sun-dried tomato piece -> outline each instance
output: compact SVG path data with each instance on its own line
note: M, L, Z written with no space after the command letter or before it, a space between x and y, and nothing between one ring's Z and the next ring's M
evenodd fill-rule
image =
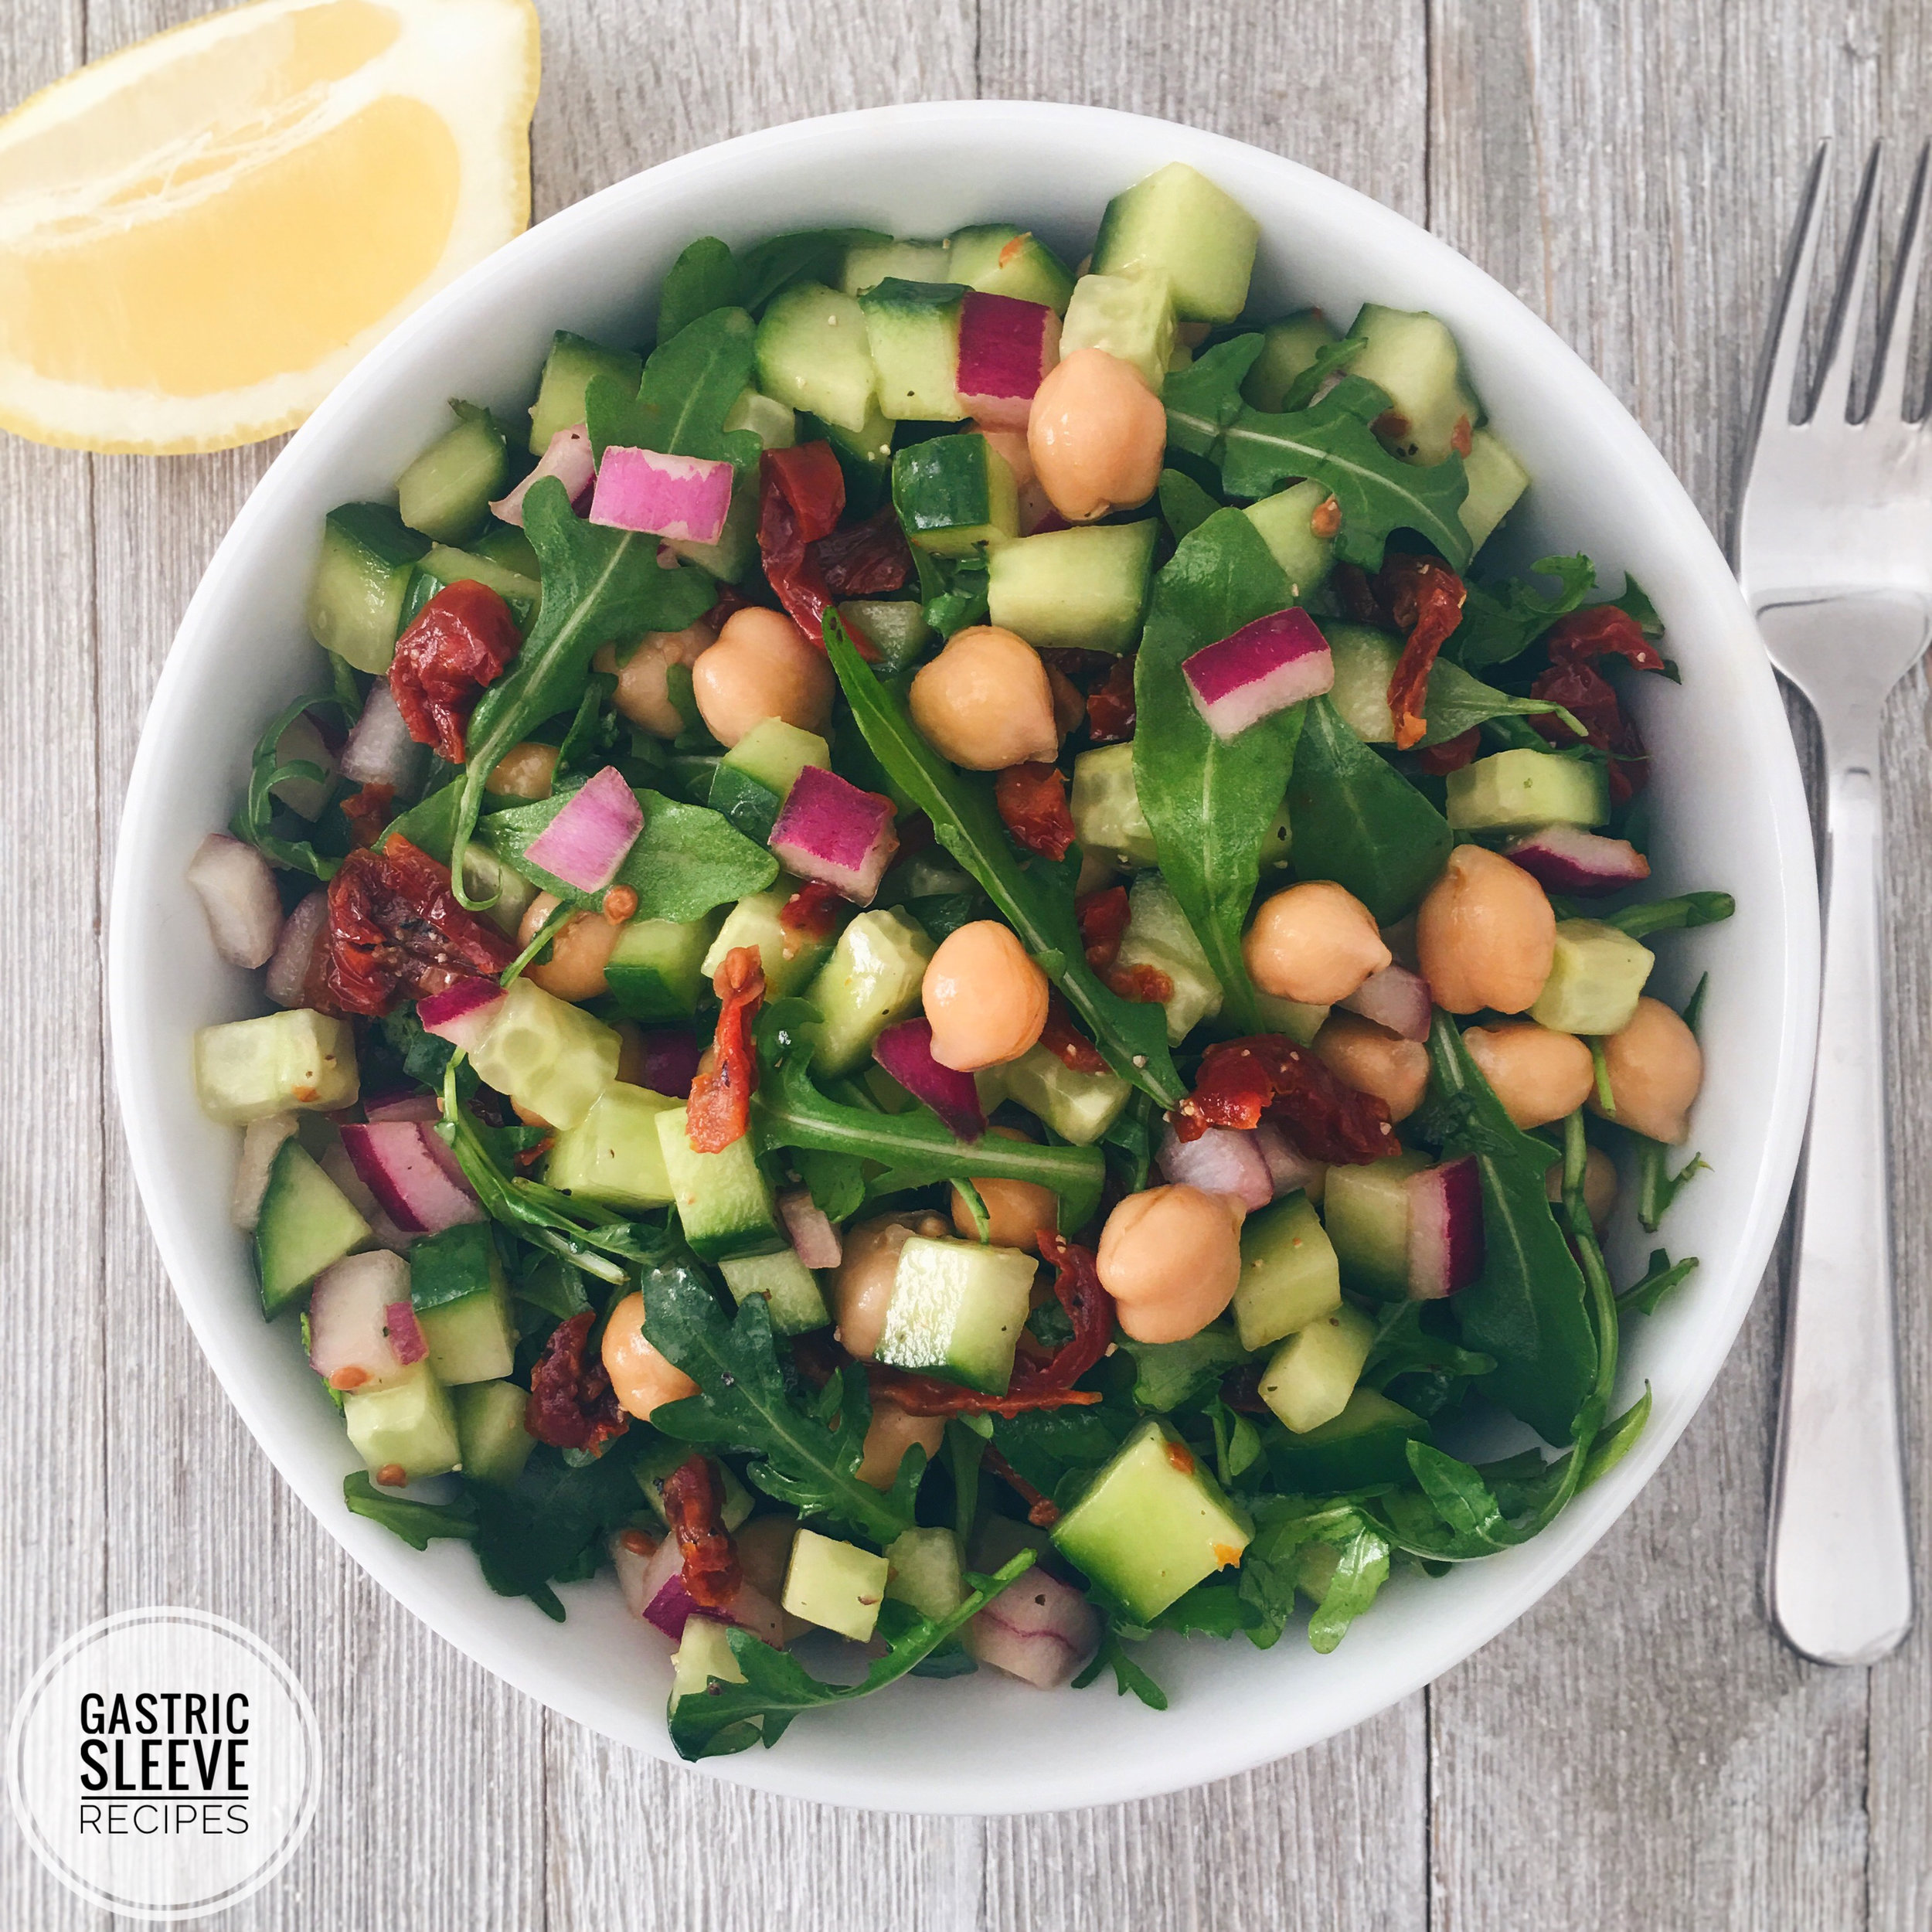
M1093 1074L1107 1071L1108 1064L1094 1043L1079 1031L1062 995L1056 989L1049 993L1047 1019L1039 1042L1073 1071Z
M328 925L325 943L318 948L324 998L334 1012L380 1016L405 998L418 999L440 991L460 978L499 975L515 958L515 944L497 928L462 907L454 897L449 871L397 833L391 833L381 849L352 852L328 886Z
M1121 998L1135 1003L1162 1005L1173 995L1174 986L1170 975L1148 963L1124 967L1116 965L1104 975L1106 985Z
M352 845L359 849L374 846L393 816L396 786L386 781L373 780L341 801L341 810L349 824Z
M784 608L814 643L822 646L824 617L834 603L833 594L810 546L835 530L845 502L843 473L828 443L813 441L784 449L764 451L760 457L760 500L758 539L766 576Z
M1212 1126L1253 1129L1265 1118L1280 1126L1298 1150L1311 1159L1331 1164L1362 1165L1400 1151L1383 1100L1347 1087L1313 1052L1281 1036L1269 1035L1216 1043L1203 1055L1195 1090L1174 1112L1174 1124L1179 1138L1191 1142Z
M743 1577L733 1543L722 1525L723 1493L709 1461L696 1453L672 1472L660 1492L667 1524L678 1541L682 1556L682 1582L688 1596L702 1609L718 1609L728 1606L740 1589Z
M870 518L848 529L834 531L811 545L811 553L832 594L837 598L874 597L903 588L913 573L913 559L896 511L888 504Z
M1134 655L1130 653L1115 660L1101 681L1088 690L1086 701L1090 739L1095 746L1121 742L1132 738L1135 729Z
M596 1318L594 1311L587 1309L561 1324L552 1332L532 1371L530 1396L526 1409L526 1428L536 1440L562 1449L594 1450L624 1432L629 1419L618 1403L600 1356L585 1360L587 1341Z
M750 1098L756 1085L756 1062L750 1029L766 990L760 956L755 947L733 947L714 976L713 985L722 1005L714 1039L692 1085L688 1105L687 1136L694 1151L716 1153L733 1143L747 1131Z
M995 802L1010 837L1022 848L1058 862L1073 843L1076 835L1067 803L1064 777L1056 766L1034 760L1008 767L998 772L995 785Z
M1531 695L1563 706L1583 727L1587 744L1611 752L1607 780L1611 803L1621 806L1642 789L1648 777L1648 754L1640 732L1597 663L1605 655L1619 658L1639 669L1662 672L1665 661L1634 618L1614 605L1599 605L1570 613L1553 625L1544 638L1550 662L1532 683ZM1555 717L1538 716L1529 720L1535 730L1553 743L1565 747L1577 742L1570 730Z
M779 910L779 923L787 934L797 934L801 939L820 939L828 937L836 928L845 900L838 890L824 880L809 880L789 897Z
M1600 604L1574 611L1558 619L1544 634L1543 641L1553 665L1566 660L1591 661L1605 655L1621 656L1638 669L1662 672L1665 665L1662 655L1645 636L1636 619L1614 604Z
M1391 628L1392 619L1386 600L1379 587L1378 580L1359 565L1342 562L1335 566L1331 579L1346 615L1354 621Z
M396 643L388 676L391 692L412 738L453 764L464 762L465 727L478 695L498 677L521 648L522 635L509 606L497 592L474 580L462 580L450 584L430 599Z
M1478 726L1432 746L1422 747L1417 752L1417 760L1423 771L1441 777L1465 767L1473 760L1480 749L1481 735Z
M1396 628L1406 633L1403 651L1388 686L1388 701L1395 720L1396 747L1406 750L1420 741L1427 728L1424 713L1430 675L1441 646L1458 625L1467 593L1461 580L1444 566L1430 559L1391 554L1383 566L1381 585Z
M1083 895L1076 901L1076 915L1087 964L1097 972L1104 972L1114 964L1130 917L1130 903L1125 886L1116 885Z

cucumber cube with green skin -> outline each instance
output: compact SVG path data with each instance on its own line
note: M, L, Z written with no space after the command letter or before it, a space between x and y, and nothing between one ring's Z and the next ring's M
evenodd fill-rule
M260 1203L254 1233L254 1252L264 1317L272 1320L294 1302L316 1277L368 1240L370 1231L367 1220L297 1140L284 1139L275 1155Z
M1092 526L1043 532L998 546L989 553L988 600L991 622L1012 631L1039 648L1080 648L1119 653L1138 641L1148 597L1157 525L1151 519L1134 524Z
M1334 681L1328 699L1352 731L1366 743L1393 743L1396 726L1386 694L1404 647L1401 638L1373 627L1336 620L1322 620L1318 625L1329 647L1334 668Z
M1424 466L1441 462L1451 453L1459 427L1467 434L1483 420L1483 409L1464 379L1460 351L1451 332L1438 318L1425 312L1400 311L1367 303L1359 311L1349 334L1363 345L1349 365L1348 372L1373 383L1390 396L1390 414L1400 424L1385 420L1381 430L1400 456Z
M1406 1153L1365 1165L1333 1166L1328 1170L1322 1196L1322 1219L1345 1284L1356 1291L1383 1298L1406 1296L1407 1291L1410 1179L1431 1165L1422 1154Z
M1130 918L1118 947L1117 964L1128 970L1144 964L1165 975L1172 988L1163 1004L1170 1044L1178 1045L1199 1023L1219 1013L1224 992L1192 927L1166 882L1157 871L1140 874L1130 889Z
M1149 268L1163 272L1172 284L1175 311L1183 321L1230 321L1239 316L1246 303L1259 239L1259 223L1219 185L1185 163L1171 162L1111 200L1103 216L1094 253L1094 269L1109 275Z
M1062 325L1061 355L1063 360L1083 348L1098 349L1131 365L1157 396L1161 393L1175 349L1175 321L1170 284L1164 274L1150 270L1131 274L1083 275L1076 284Z
M397 480L398 510L404 523L440 543L461 544L480 532L488 519L490 502L504 495L508 465L506 434L487 409L460 403L451 404L460 418L455 425L417 457Z
M1298 1332L1342 1307L1340 1274L1335 1249L1304 1192L1298 1192L1247 1218L1240 1233L1241 1271L1232 1305L1240 1344L1246 1351L1255 1352Z
M1278 1487L1292 1494L1316 1495L1366 1488L1383 1484L1404 1484L1412 1479L1406 1447L1410 1440L1430 1440L1431 1433L1424 1420L1376 1391L1357 1386L1339 1414L1310 1430L1273 1441L1268 1452L1268 1467Z
M641 1211L668 1205L674 1196L658 1130L658 1117L679 1104L674 1098L623 1081L614 1081L597 1098L577 1126L558 1134L546 1161L545 1184L560 1192L612 1207Z
M718 537L708 543L687 539L668 539L668 546L675 556L692 563L723 583L741 583L749 577L760 557L756 536L760 509L755 471L750 478L740 477L735 481L725 523Z
M1588 920L1568 920L1557 923L1552 968L1541 992L1529 1009L1527 1017L1553 1030L1583 1036L1608 1036L1621 1031L1632 1019L1655 962L1652 953L1634 938L1611 926Z
M1479 759L1447 776L1446 815L1452 830L1532 830L1556 823L1590 828L1604 823L1610 815L1607 774L1602 764L1572 757L1515 747Z
M1287 389L1315 363L1319 350L1340 338L1319 310L1310 308L1268 325L1264 333L1263 347L1242 384L1242 399L1253 408L1268 414L1281 411Z
M852 296L807 281L784 291L771 301L758 326L754 345L760 388L764 393L798 410L809 412L830 424L855 434L864 430L875 413L877 376L868 345L865 314Z
M689 1461L693 1451L690 1444L661 1437L645 1449L631 1467L649 1506L661 1522L668 1522L663 1502L663 1488L675 1471ZM711 1467L721 1481L722 1498L719 1518L726 1532L734 1532L750 1518L753 1507L753 1498L725 1461L713 1458Z
M1255 1011L1264 1032L1284 1034L1301 1046L1311 1046L1331 1009L1328 1006L1293 1001L1257 992L1254 995Z
M808 766L832 769L831 749L825 737L774 716L759 722L725 754L720 762L763 782L782 801L787 795L801 770Z
M728 1624L699 1614L688 1616L672 1659L672 1682L668 1705L673 1711L685 1696L705 1694L713 1681L739 1685L747 1681L730 1647Z
M711 810L719 813L747 838L761 844L768 839L781 808L782 801L767 785L742 770L722 761L714 768L705 801Z
M978 291L1045 304L1064 316L1076 279L1063 262L1032 233L1004 225L981 225L959 230L950 239L949 277Z
M373 1475L397 1467L409 1481L450 1472L460 1466L462 1454L454 1413L448 1393L424 1360L411 1365L404 1379L374 1392L348 1391L343 1397L343 1413L349 1439Z
M468 580L482 583L502 597L522 629L529 629L541 597L540 582L478 553L439 545L433 546L420 561L411 583L400 628L405 631L423 605L451 583Z
M936 1376L990 1394L1004 1395L1010 1383L1018 1338L1026 1322L1036 1266L1033 1257L1022 1250L955 1240L913 1236L902 1246L876 1359L900 1368Z
M949 1615L966 1600L967 1594L957 1539L950 1529L914 1528L902 1533L886 1549L889 1568L886 1596L907 1604L920 1615L936 1621Z
M307 1009L291 1009L254 1019L202 1027L195 1036L196 1080L201 1107L209 1119L237 1126L288 1111L329 1112L352 1106L359 1095L359 1077L353 1032L349 1021Z
M886 675L913 662L937 636L925 617L923 605L916 600L866 599L850 600L838 606L839 616L855 641L869 643L879 655L881 673Z
M542 373L537 398L532 407L529 447L531 454L543 457L556 434L585 422L585 395L590 380L597 376L607 376L623 385L634 396L641 385L642 358L634 352L607 347L563 330L556 333Z
M656 1126L675 1202L686 1240L701 1259L716 1262L742 1255L774 1253L784 1244L771 1191L756 1158L750 1134L742 1135L717 1152L700 1152L689 1146L686 1107L679 1104L656 1115Z
M1464 461L1468 492L1458 511L1475 549L1480 549L1529 485L1530 478L1514 455L1493 432L1485 428L1473 431L1471 447Z
M821 1014L814 1050L812 1069L823 1076L849 1073L866 1061L875 1039L888 1027L911 1015L920 1006L923 973L936 949L923 929L901 910L874 910L861 913L846 926L804 995Z
M469 1058L480 1079L546 1123L563 1130L579 1125L602 1092L614 1081L622 1045L615 1030L522 977L513 982L495 1021Z
M472 553L500 564L534 581L540 577L541 564L526 534L519 526L492 521L481 534L471 539L467 546Z
M726 433L747 429L757 437L764 449L792 447L797 441L797 413L788 406L764 395L754 387L746 388L726 415L723 427Z
M408 1256L411 1303L428 1350L427 1360L439 1379L449 1386L505 1379L512 1370L517 1336L505 1274L490 1223L478 1223L455 1226L413 1243Z
M1287 577L1292 597L1303 599L1326 580L1332 568L1335 538L1316 535L1312 519L1332 495L1326 485L1310 478L1247 507L1246 512Z
M881 413L890 420L958 420L966 415L956 389L961 308L966 290L956 284L892 279L883 280L858 298L866 318L868 345L877 376L877 395Z
M1148 1624L1186 1591L1223 1567L1238 1564L1252 1532L1188 1447L1157 1421L1148 1420L1134 1432L1052 1531L1053 1545L1138 1624Z
M752 1294L764 1294L768 1303L772 1326L777 1333L789 1335L807 1332L829 1325L832 1318L815 1274L805 1267L792 1249L787 1247L772 1253L729 1258L719 1263L719 1270L736 1301L741 1304Z
M1292 1335L1271 1359L1258 1385L1258 1394L1287 1429L1298 1433L1311 1430L1342 1414L1365 1366L1375 1338L1375 1322L1352 1304L1343 1304Z
M824 440L832 447L845 482L847 515L855 519L869 515L881 506L889 494L894 427L874 404L859 430L851 430L807 413L798 417L799 441Z
M690 923L662 920L631 921L621 928L606 967L606 978L614 1002L627 1018L647 1023L690 1020L695 1014L700 986L703 982L702 963L719 922L709 916Z
M892 465L892 500L910 542L932 555L963 556L981 544L997 544L1018 536L1018 489L1012 469L981 434L968 433L934 437L896 452Z
M521 1475L536 1444L523 1422L529 1400L528 1392L512 1383L498 1380L474 1383L454 1389L450 1398L456 1421L461 1467L467 1478L500 1488L512 1488Z
M1139 801L1134 778L1133 743L1131 740L1081 753L1074 761L1069 808L1081 847L1108 855L1126 869L1139 869L1156 865L1158 856L1150 827Z
M782 1607L792 1615L862 1643L870 1639L886 1589L889 1567L887 1558L802 1528L798 1531L792 1547L781 1598Z
M759 952L769 1000L798 991L811 978L832 948L832 940L787 933L779 920L782 907L798 887L798 881L782 875L775 886L741 900L726 916L701 963L701 978L709 981L733 949L750 945Z
M1123 1111L1132 1090L1127 1081L1111 1071L1083 1073L1070 1067L1047 1047L1036 1045L1017 1060L976 1077L983 1104L989 1109L1007 1099L1030 1111L1068 1144L1082 1147L1096 1143Z
M406 527L395 509L384 503L345 504L329 512L325 521L321 546L306 602L306 620L315 640L355 668L376 675L387 672L416 562L430 549L429 539Z
M952 279L950 268L951 242L944 239L934 241L896 240L857 243L846 251L840 286L849 296L859 298L890 279L915 283L944 283Z

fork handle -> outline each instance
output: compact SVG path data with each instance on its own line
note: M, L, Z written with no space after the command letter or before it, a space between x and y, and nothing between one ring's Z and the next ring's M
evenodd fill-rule
M1868 1665L1895 1649L1910 1629L1913 1599L1899 1409L1887 1192L1880 899L1883 842L1876 729L1854 758L1831 757L1824 847L1825 940L1817 1072L1798 1200L1767 1585L1770 1611L1787 1641L1804 1655L1827 1665Z

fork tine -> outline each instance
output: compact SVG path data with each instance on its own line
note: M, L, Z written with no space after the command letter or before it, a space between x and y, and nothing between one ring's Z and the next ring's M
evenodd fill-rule
M1767 418L1784 425L1792 415L1797 377L1832 146L1829 138L1820 142L1808 172L1793 229L1757 379L1750 435L1744 448L1747 464Z
M1849 420L1852 378L1857 355L1864 299L1871 277L1876 229L1873 219L1883 145L1875 142L1866 164L1844 251L1840 278L1835 294L1813 405L1806 420L1826 423Z
M1894 270L1892 287L1882 318L1877 345L1877 375L1868 421L1903 419L1905 387L1911 356L1925 239L1929 163L1932 165L1932 141L1920 148L1915 169Z

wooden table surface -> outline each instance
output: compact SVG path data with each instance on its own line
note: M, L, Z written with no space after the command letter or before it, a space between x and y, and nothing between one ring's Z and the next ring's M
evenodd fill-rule
M0 437L0 1049L14 1124L0 1141L0 1311L12 1383L0 1410L0 1703L66 1634L118 1607L196 1604L247 1622L292 1662L333 1739L318 1825L284 1878L225 1923L310 1932L1165 1932L1165 1927L1806 1932L1932 1927L1932 1631L1870 1672L1803 1665L1767 1627L1760 1587L1781 1299L1770 1279L1707 1406L1645 1494L1589 1559L1520 1624L1418 1697L1325 1747L1227 1783L1119 1808L986 1822L873 1816L751 1796L614 1747L492 1681L369 1583L283 1488L206 1368L161 1273L128 1172L106 1061L102 938L116 818L149 691L205 561L275 448L162 461L58 453ZM775 122L862 104L981 94L1094 102L1192 121L1296 158L1378 196L1456 245L1551 321L1633 410L1720 532L1732 508L1740 422L1784 234L1816 138L1917 142L1932 118L1932 14L1910 0L541 0L546 74L533 137L537 215L688 148ZM1896 695L1889 741L1896 1063L1925 1064L1932 945L1912 881L1932 852L1931 753L1922 672ZM9 0L0 32L0 106L94 56L199 12L202 0ZM1902 1075L1893 1103L1907 1423L1915 1446L1932 1441L1932 1326L1925 1302L1932 1100ZM104 1923L42 1872L10 1820L0 1827L0 1926L44 1932ZM1932 1550L1931 1485L1918 1484L1917 1546Z

